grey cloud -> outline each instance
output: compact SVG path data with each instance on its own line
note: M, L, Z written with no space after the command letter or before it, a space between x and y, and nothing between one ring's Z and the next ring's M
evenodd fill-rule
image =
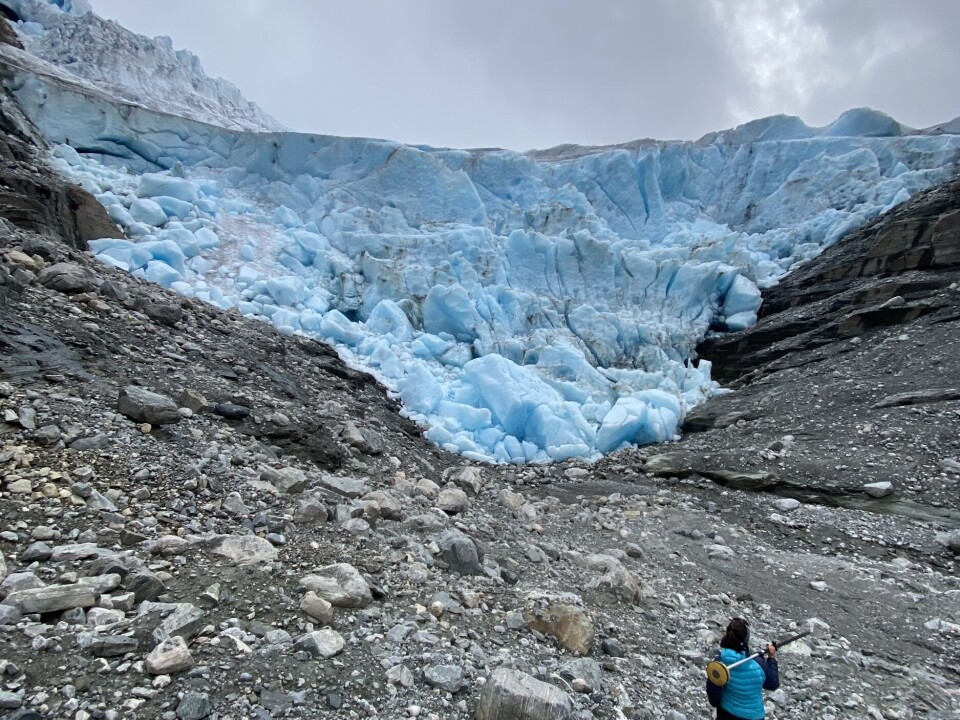
M296 130L344 135L383 137L409 142L460 147L499 146L522 149L566 143L605 144L645 137L692 138L736 123L731 108L753 117L769 112L796 112L812 123L826 123L853 105L872 105L910 124L930 124L958 114L960 55L948 32L960 25L960 3L944 0L908 4L889 0L810 0L802 4L807 19L824 27L829 46L800 69L819 82L805 104L790 103L790 92L762 95L751 83L746 60L707 0L607 0L600 2L541 0L468 2L464 0L244 0L233 2L94 0L95 10L147 35L164 34L199 55L209 74L227 77L275 117ZM858 66L873 44L895 36L898 26L924 37L923 43L887 53L868 68Z

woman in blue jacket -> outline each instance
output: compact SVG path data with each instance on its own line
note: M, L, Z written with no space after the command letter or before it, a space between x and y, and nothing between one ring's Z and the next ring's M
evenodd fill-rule
M718 708L717 720L763 720L765 714L763 690L776 690L779 686L779 677L775 645L769 644L766 651L767 658L759 657L753 662L748 662L730 670L728 683L721 687L707 681L707 692L710 705ZM749 623L741 618L734 618L729 624L720 643L721 650L717 658L726 665L730 665L749 656Z

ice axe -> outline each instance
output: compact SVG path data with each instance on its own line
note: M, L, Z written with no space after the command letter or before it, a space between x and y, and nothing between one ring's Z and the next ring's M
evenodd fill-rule
M730 676L730 670L762 656L766 654L766 649L755 653L743 659L728 665L716 660L709 662L707 666L707 679L713 684L722 687L728 683ZM808 630L771 643L774 647L778 649L806 636L811 634Z

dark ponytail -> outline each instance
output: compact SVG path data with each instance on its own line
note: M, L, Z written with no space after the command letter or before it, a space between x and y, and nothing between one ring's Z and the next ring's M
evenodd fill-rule
M744 653L748 653L749 637L749 625L747 621L741 618L734 618L730 622L720 643L721 647Z

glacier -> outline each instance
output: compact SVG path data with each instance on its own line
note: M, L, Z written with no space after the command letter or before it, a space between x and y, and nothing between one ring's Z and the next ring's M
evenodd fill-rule
M775 116L709 135L697 141L642 141L602 148L568 146L524 153L498 149L462 150L277 131L254 114L220 118L245 105L227 92L207 92L203 114L141 101L164 93L144 90L136 99L117 90L116 77L148 90L152 78L87 67L115 62L86 46L102 42L104 22L82 5L15 0L26 51L3 46L0 53L11 72L5 82L29 117L54 146L54 165L98 198L128 238L92 241L89 248L102 261L194 298L270 323L282 334L303 334L333 343L347 360L376 374L435 444L474 460L510 463L589 459L632 445L674 439L687 411L721 389L710 377L710 363L696 359L696 343L710 331L738 330L756 323L762 290L845 235L916 192L957 174L960 136L948 130L915 131L872 109L850 110L829 126L813 129L795 117ZM194 73L195 57L185 54L169 60L183 67L163 78ZM61 57L72 54L91 59L79 75ZM135 36L135 46L168 48L168 42Z

